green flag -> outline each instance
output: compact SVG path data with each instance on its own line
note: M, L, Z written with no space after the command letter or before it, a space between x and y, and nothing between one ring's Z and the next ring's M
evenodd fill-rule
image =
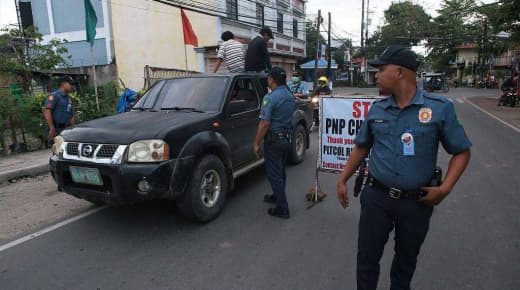
M93 46L96 33L97 17L94 9L90 1L91 0L84 0L85 12L85 20L86 38L87 42L89 42L91 46Z

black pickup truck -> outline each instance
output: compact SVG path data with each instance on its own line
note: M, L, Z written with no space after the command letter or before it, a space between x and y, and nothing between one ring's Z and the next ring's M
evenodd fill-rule
M263 159L257 160L253 148L259 114L263 96L267 93L267 77L262 74L228 74L208 75L200 75L168 79L157 82L136 104L130 112L87 122L65 130L56 138L50 163L52 174L59 188L69 194L96 204L120 204L152 199L173 199L185 217L204 222L213 219L222 211L228 191L233 190L235 178L264 163ZM294 134L289 162L299 163L304 160L306 150L309 146L309 130L312 123L313 108L310 101L296 99L297 104L293 117Z

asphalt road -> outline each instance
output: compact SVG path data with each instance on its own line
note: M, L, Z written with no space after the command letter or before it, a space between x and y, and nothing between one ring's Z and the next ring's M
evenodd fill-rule
M266 215L269 206L261 201L263 195L269 192L269 186L262 167L240 178L237 183L237 190L229 198L224 211L218 219L208 224L202 225L184 221L170 203L153 203L134 206L109 208L0 253L0 289L355 289L355 276L357 229L360 208L358 199L352 199L350 208L342 210L335 197L336 174L320 174L322 186L329 197L309 211L305 209L304 193L313 185L317 134L313 133L311 148L304 163L288 169L288 192L292 218L288 220L279 220ZM463 100L455 98L491 92L484 90L461 89L452 91L447 95L453 99L461 121L473 143L471 163L462 179L447 199L435 209L430 230L422 250L413 284L414 289L520 289L520 218L520 179L516 176L520 169L520 134L482 113ZM393 242L391 238L383 256L379 289L388 289ZM439 164L446 169L449 156L441 149Z

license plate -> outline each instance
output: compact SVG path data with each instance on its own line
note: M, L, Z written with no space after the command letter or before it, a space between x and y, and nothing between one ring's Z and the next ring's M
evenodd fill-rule
M72 178L75 183L79 183L95 185L103 185L103 182L100 174L98 169L94 168L90 168L78 167L70 166L70 170Z

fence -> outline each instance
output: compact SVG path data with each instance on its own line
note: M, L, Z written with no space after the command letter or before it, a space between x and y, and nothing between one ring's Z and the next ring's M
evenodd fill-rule
M184 70L167 68L155 67L150 66L146 65L144 69L144 76L145 82L144 87L145 91L158 81L163 79L186 76L195 74L199 74L199 72L193 71Z

